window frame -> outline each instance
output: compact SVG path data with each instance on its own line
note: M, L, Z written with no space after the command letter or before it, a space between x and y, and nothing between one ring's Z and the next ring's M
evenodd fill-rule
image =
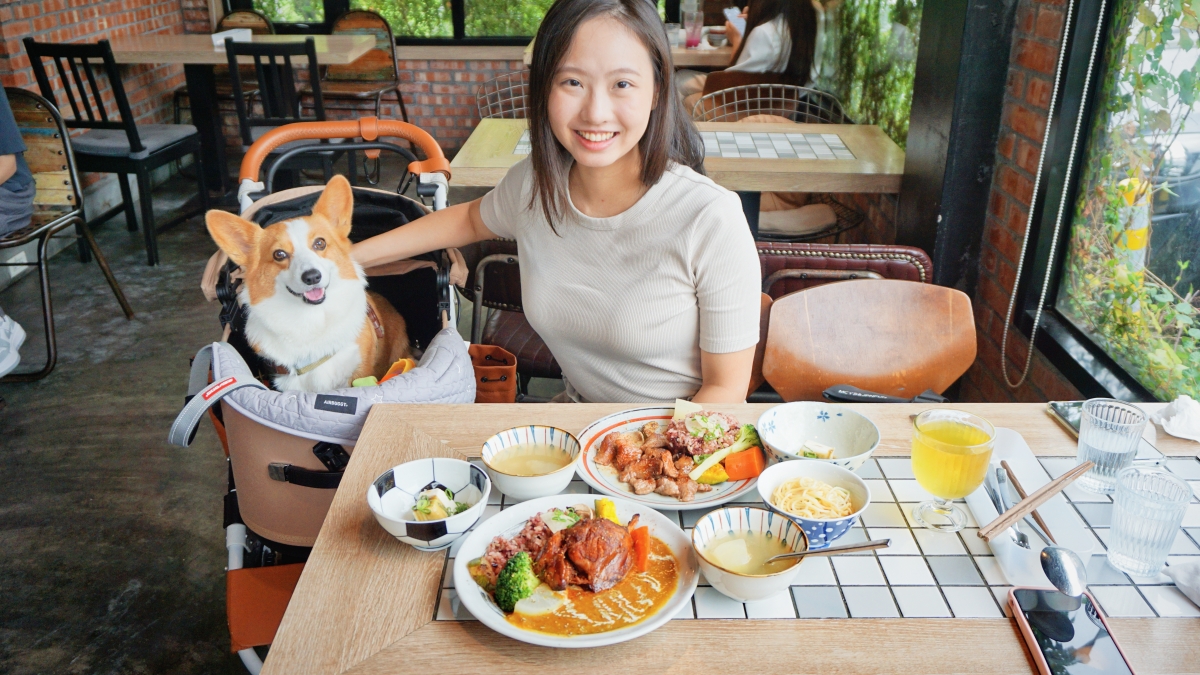
M475 46L527 46L534 36L501 36L467 37L465 29L466 16L465 5L468 0L450 0L453 37L420 37L395 35L396 45L452 45ZM350 10L350 0L323 0L325 15L325 21L321 23L274 23L277 33L284 34L329 33L335 19ZM226 14L235 10L253 9L253 0L222 0ZM665 12L668 17L674 17L675 22L679 22L680 0L665 0Z
M1116 4L1114 0L1077 0L1053 121L1045 140L1047 151L1042 180L1032 202L1033 215L1023 271L1016 290L1017 299L1014 323L1027 339L1030 335L1043 281L1050 266L1050 281L1034 346L1086 397L1109 397L1133 402L1157 400L1151 392L1064 316L1056 307L1086 153L1098 107L1105 45L1110 37L1112 15ZM1065 183L1067 203L1058 239L1054 240L1054 226ZM1071 145L1076 123L1082 113L1084 122L1073 154ZM1095 64L1090 64L1091 50L1097 31L1101 31ZM1085 91L1084 84L1089 66L1093 67L1091 82ZM1064 172L1072 155L1075 159L1069 176Z

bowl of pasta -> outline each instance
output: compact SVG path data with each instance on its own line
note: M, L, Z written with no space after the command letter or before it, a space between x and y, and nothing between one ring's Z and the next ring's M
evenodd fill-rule
M785 461L769 467L759 476L757 487L760 496L769 509L786 517L799 525L808 539L810 549L825 549L847 532L870 503L870 492L866 483L852 471L835 465L821 462Z

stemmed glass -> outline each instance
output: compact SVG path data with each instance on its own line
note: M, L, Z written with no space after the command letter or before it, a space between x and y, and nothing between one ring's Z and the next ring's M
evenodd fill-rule
M912 467L915 478L924 489L934 495L935 499L921 503L914 511L914 519L926 528L947 532L956 532L966 526L967 514L950 500L960 499L976 490L982 483L988 469L996 431L989 422L975 415L961 411L945 409L932 409L921 413L914 419L912 446Z

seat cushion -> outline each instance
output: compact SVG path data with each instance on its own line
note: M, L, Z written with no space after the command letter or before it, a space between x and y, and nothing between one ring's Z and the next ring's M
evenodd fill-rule
M528 322L523 313L498 310L492 312L484 328L481 339L484 344L500 346L517 357L517 372L522 375L542 378L557 379L562 378L562 372L549 349Z
M195 126L183 124L147 124L137 126L140 140L145 149L136 153L131 152L127 134L124 130L106 129L92 129L81 135L72 138L74 153L114 157L127 157L133 159L143 159L162 149L197 135L198 131Z

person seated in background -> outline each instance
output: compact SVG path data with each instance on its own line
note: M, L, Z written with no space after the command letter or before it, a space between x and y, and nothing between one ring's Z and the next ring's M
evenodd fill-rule
M0 238L29 224L33 215L34 181L23 155L26 149L6 96L0 96ZM19 350L25 338L25 330L0 308L0 378L16 368L20 361ZM0 399L1 407L4 399Z
M753 0L742 15L746 20L746 39L731 22L726 21L726 33L734 52L727 71L754 73L780 73L789 84L808 85L814 80L819 69L818 61L823 34L821 27L821 7L813 0ZM680 70L675 73L676 86L689 114L702 94L708 73L689 70Z

